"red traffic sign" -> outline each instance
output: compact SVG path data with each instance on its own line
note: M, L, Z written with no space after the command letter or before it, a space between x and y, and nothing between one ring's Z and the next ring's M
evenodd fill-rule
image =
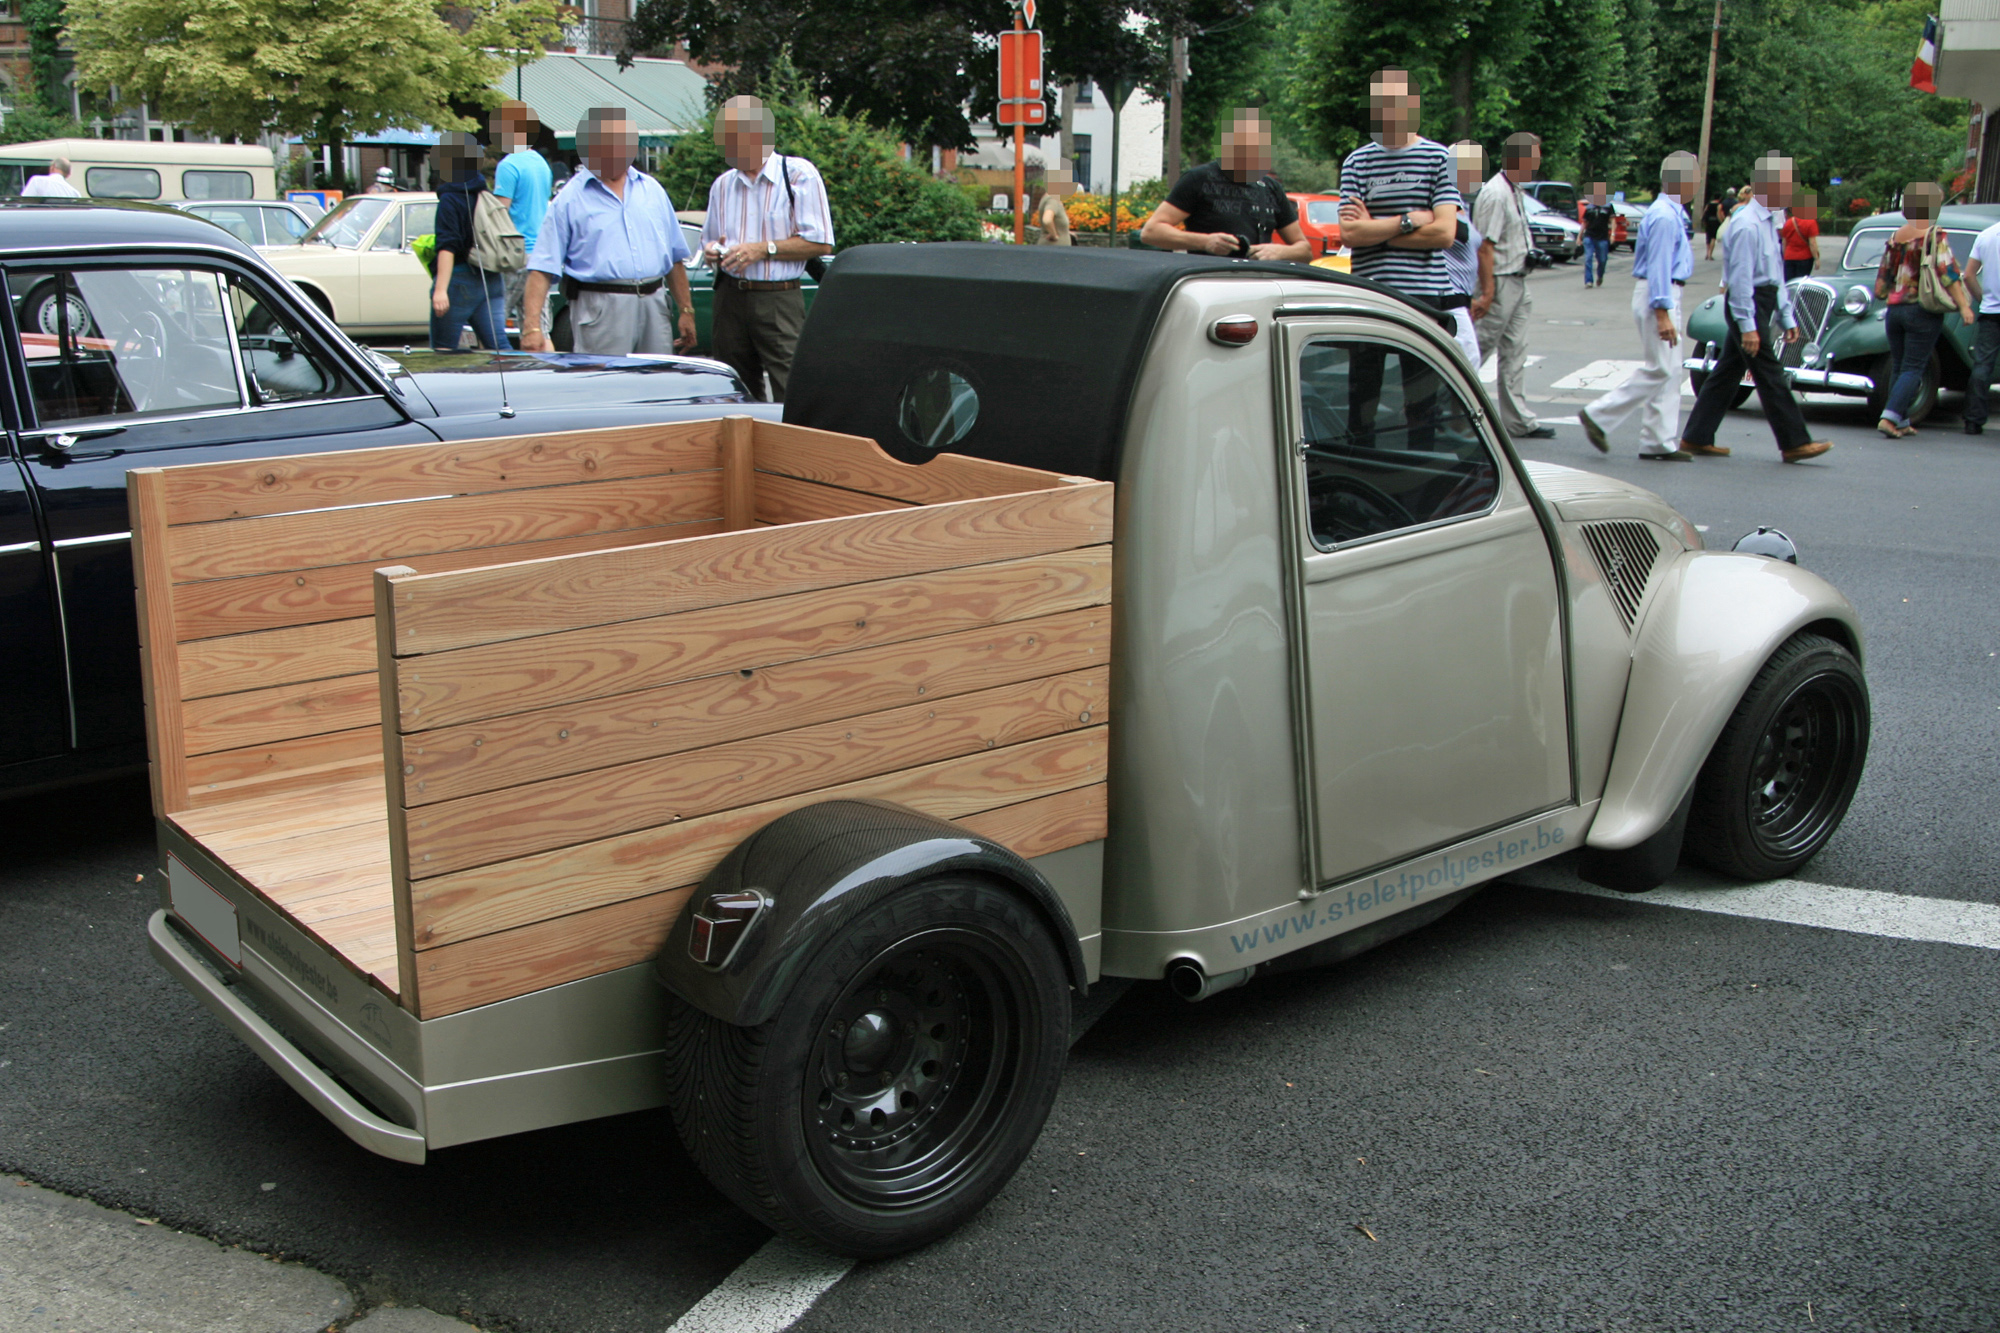
M1024 0L1022 7L1022 13L1025 24L1031 30L1035 25L1037 13L1037 5L1036 0Z
M1040 125L1046 122L1046 108L1043 98L1043 58L1042 35L1037 29L1002 31L999 35L999 85L1001 94L997 119L1000 124Z

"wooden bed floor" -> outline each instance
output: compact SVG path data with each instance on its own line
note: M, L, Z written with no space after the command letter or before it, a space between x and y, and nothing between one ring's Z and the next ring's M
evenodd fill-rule
M384 784L379 776L177 813L169 818L189 836L233 869L284 915L394 997L398 990L395 926Z

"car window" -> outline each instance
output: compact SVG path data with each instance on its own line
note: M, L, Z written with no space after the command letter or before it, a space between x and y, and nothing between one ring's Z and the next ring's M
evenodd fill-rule
M404 241L404 215L402 210L398 210L388 218L369 245L371 251L396 251L402 248Z
M1302 454L1312 540L1322 550L1477 513L1489 508L1497 495L1499 472L1468 406L1438 367L1410 349L1361 340L1313 340L1301 351L1298 367Z
M1878 229L1853 232L1842 262L1843 268L1848 269L1873 271L1878 268L1888 239L1893 233L1893 229Z
M1554 210L1533 195L1523 193L1521 196L1525 213L1530 215L1554 213Z
M1571 215L1575 214L1576 196L1573 190L1565 188L1545 187L1538 195L1539 200L1553 211Z
M290 208L268 208L263 211L268 244L280 245L289 242L295 243L302 240L311 225Z
M278 304L238 277L229 279L230 306L253 405L265 405L359 396L363 392L330 355Z
M403 210L404 237L406 241L414 241L415 237L435 233L436 201L409 203Z
M189 169L182 172L182 195L189 199L251 199L254 193L252 175L245 171Z
M193 210L200 216L224 228L239 239L254 246L263 244L262 210L248 207L222 206L211 206Z
M85 192L92 197L155 200L161 197L160 175L156 170L145 168L111 167L88 167L85 172Z
M106 268L8 275L11 289L21 292L18 310L23 354L36 413L43 423L111 417L165 415L242 406L219 274L206 269Z
M685 267L690 270L702 269L706 267L706 257L702 248L702 228L683 222L681 226L683 237L691 253L690 258L685 261Z
M1339 221L1339 200L1313 200L1306 203L1307 220L1316 225L1336 225Z
M389 200L380 196L361 196L343 201L317 223L308 234L307 240L323 241L340 248L358 249L363 239L389 206Z

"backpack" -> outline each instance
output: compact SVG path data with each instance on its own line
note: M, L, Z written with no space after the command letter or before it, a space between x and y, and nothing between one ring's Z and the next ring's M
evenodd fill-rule
M472 213L472 243L468 251L468 261L482 270L505 273L524 270L527 262L525 239L514 224L508 207L491 190L480 190L474 199Z
M1936 314L1942 314L1954 309L1954 304L1936 270L1936 259L1944 239L1942 228L1934 224L1919 243L1919 268L1916 287L1918 303L1923 310Z

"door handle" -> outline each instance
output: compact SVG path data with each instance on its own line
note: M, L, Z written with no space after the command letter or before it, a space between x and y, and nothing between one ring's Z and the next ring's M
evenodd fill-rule
M60 453L68 453L82 442L124 433L126 427L87 428L71 430L49 430L33 432L23 432L24 438L37 439L46 447Z

